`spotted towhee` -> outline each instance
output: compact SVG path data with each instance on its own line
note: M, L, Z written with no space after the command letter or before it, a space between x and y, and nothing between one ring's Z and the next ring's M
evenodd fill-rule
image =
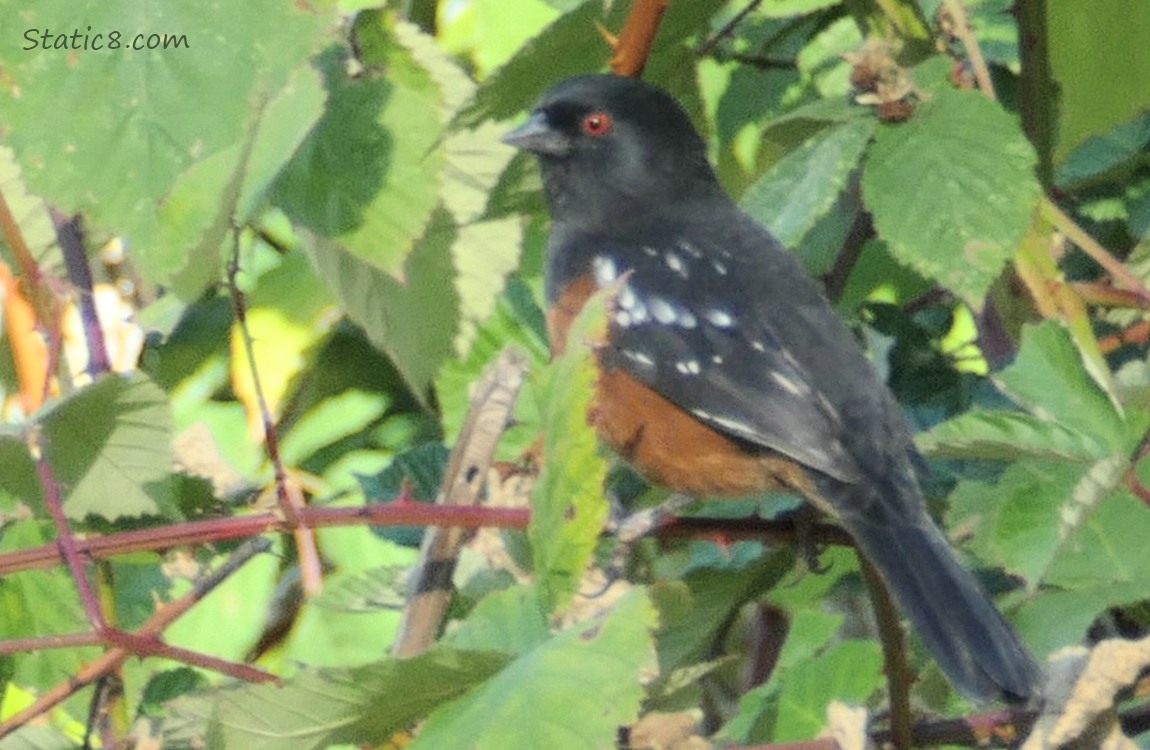
M915 447L904 415L812 278L767 230L743 213L721 187L707 159L705 145L682 109L665 93L636 79L594 74L564 81L545 95L526 123L503 138L506 143L537 154L553 223L546 264L546 292L553 349L564 350L568 325L595 289L618 282L606 344L596 352L601 367L590 420L607 443L654 483L699 497L740 497L780 488L798 493L840 521L881 575L930 650L958 688L973 699L1025 700L1039 692L1039 668L1023 643L958 560L925 509L914 471Z

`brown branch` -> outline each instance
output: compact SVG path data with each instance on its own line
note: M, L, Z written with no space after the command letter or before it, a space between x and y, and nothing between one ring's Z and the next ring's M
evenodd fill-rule
M669 0L636 0L614 47L610 65L612 71L618 75L632 77L640 76L649 57L657 31Z
M115 647L78 671L76 675L46 692L32 704L0 724L1 739L33 719L59 705L80 690L92 684L118 669L127 659L135 655L129 648ZM268 548L267 540L253 540L239 549L216 571L197 583L191 592L158 610L133 636L140 641L158 638L163 631L252 557ZM274 676L262 670L245 665L231 664L229 672L242 679L259 682L275 680ZM228 664L197 653L196 656L223 664ZM183 649L173 649L173 652L187 652Z
M1142 346L1150 342L1150 320L1141 320L1115 333L1099 338L1099 349L1104 354L1108 354L1126 345L1137 345Z
M907 663L904 634L901 626L899 613L892 600L887 586L871 563L859 551L857 558L872 604L880 636L888 687L890 714L890 742L896 750L909 750L913 746L910 692L913 679Z
M528 366L526 356L514 349L505 349L496 361L489 366L475 388L470 408L450 457L436 501L436 505L456 507L477 506L498 443L513 414L514 405L525 378ZM412 578L413 584L392 651L395 656L412 656L423 651L434 643L451 600L451 583L460 551L467 537L461 527L427 530L423 543L418 571Z

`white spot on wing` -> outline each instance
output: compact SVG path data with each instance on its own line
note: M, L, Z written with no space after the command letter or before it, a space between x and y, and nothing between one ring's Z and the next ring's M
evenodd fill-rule
M704 257L702 251L685 240L679 240L676 244L678 248L687 254L697 259Z
M658 297L651 297L648 301L647 306L653 318L658 322L662 324L670 324L676 320L677 316L675 308L669 302Z
M701 364L696 360L684 360L675 363L676 370L682 374L699 374L701 371Z
M616 303L625 310L631 310L637 302L637 297L633 289L629 286L623 286L619 291L616 299Z
M723 362L723 356L716 354L711 357L712 362L717 365L721 365Z
M758 340L753 340L751 343L751 347L756 351L763 353L765 353L766 349L762 341Z
M664 256L667 266L673 271L685 279L688 278L688 272L683 259L673 252L667 252Z
M625 328L631 325L632 321L632 316L627 312L622 310L615 313L614 318L615 323L620 326Z
M601 287L609 284L615 280L618 276L618 269L613 259L606 256L595 256L592 262L592 267L596 282Z
M712 260L712 265L714 269L718 275L722 276L727 274L727 268L725 264L717 260Z
M777 371L771 370L770 375L775 382L785 390L794 395L800 396L804 394L804 389L794 381Z
M677 320L676 321L678 325L686 329L693 329L697 324L697 319L691 311L684 308L678 310Z
M649 356L641 351L630 349L623 349L622 352L627 358L645 367L653 368L655 365L655 361Z
M649 246L644 245L641 250L650 257L655 257L658 255L658 251L654 248Z
M705 319L717 328L728 328L733 325L734 319L730 313L717 308L713 308L704 312Z

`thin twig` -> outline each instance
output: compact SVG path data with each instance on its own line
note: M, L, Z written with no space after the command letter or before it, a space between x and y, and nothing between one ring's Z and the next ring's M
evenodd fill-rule
M711 53L720 42L732 35L737 27L762 4L763 0L753 0L740 11L710 37L697 47L694 55L701 57Z
M237 227L233 232L232 254L227 273L227 282L242 340L261 418L269 460L273 466L277 503L289 529L297 528L300 523L299 509L289 496L286 486L286 474L278 448L278 437L259 375L253 338L247 323L246 297L238 286L237 277L240 270L240 254L239 231Z
M880 635L888 687L890 718L890 742L896 750L909 750L913 746L912 717L910 703L911 675L907 662L904 636L898 611L893 602L886 584L873 566L860 551L857 555L861 571L869 593Z
M487 369L475 388L470 408L448 463L436 504L463 507L477 505L498 443L513 414L514 405L525 378L528 362L522 352L507 348ZM451 599L451 583L458 556L466 537L462 527L426 530L418 571L413 577L410 599L393 646L393 655L410 656L421 652L434 643Z
M51 206L49 210L70 282L77 293L76 299L88 352L87 373L94 378L112 370L104 334L95 303L93 278L84 245L79 215L70 217Z
M1040 202L1040 211L1043 217L1068 239L1074 243L1113 277L1120 284L1146 302L1150 302L1150 290L1145 285L1142 280L1117 259L1047 197Z
M980 89L990 100L996 100L996 94L992 78L984 56L970 26L965 4L960 0L944 0L943 7L950 16L953 22L952 33L964 46Z
M116 646L94 661L80 669L74 676L41 695L35 702L0 724L0 738L5 737L34 718L43 714L62 703L77 692L116 670L129 658L136 654L126 648ZM214 572L197 583L191 592L158 610L134 635L138 640L157 639L163 631L250 559L270 546L266 539L253 539L235 551L229 559ZM240 678L255 682L276 680L273 675L248 665L233 664L230 673ZM185 649L174 649L181 652Z

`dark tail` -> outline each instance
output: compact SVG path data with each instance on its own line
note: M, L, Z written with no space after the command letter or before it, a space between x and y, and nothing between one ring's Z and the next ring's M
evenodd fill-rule
M879 572L912 625L955 686L969 698L980 701L1003 699L1014 703L1025 702L1040 691L1041 671L1027 648L979 586L973 575L961 566L941 531L930 519L916 497L914 508L892 507L860 487L846 487L836 482L836 492L848 491L859 501L835 506L852 509L842 519L861 551Z

